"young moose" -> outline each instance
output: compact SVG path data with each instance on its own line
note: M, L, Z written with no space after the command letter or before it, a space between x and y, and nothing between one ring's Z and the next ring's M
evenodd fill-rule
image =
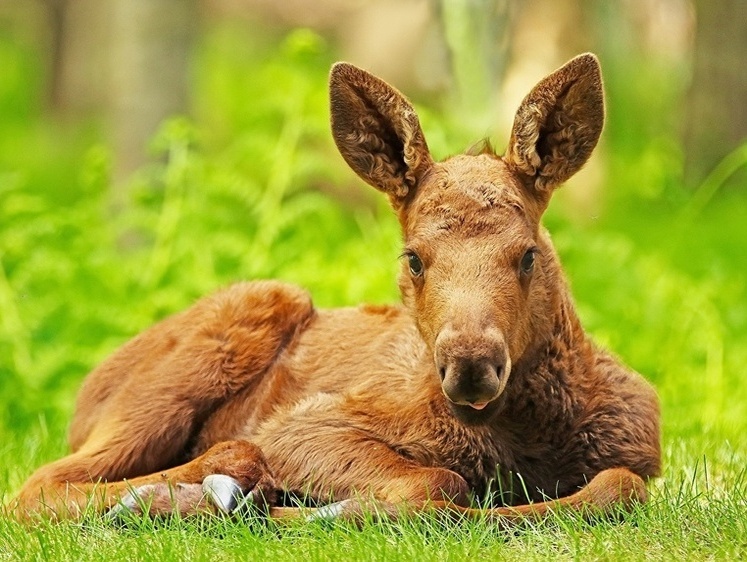
M349 516L372 504L387 511L441 509L504 522L523 517L536 518L557 507L605 513L646 500L645 480L660 472L658 401L652 388L639 376L593 345L581 327L550 239L539 223L553 191L587 162L603 126L603 93L598 59L585 53L543 79L520 104L504 157L487 150L434 162L412 105L397 91L374 76L344 62L333 66L330 80L332 133L343 158L361 178L387 195L400 220L405 245L399 282L404 306L316 310L304 290L270 280L238 284L205 299L134 338L89 375L81 390L69 438L74 453L35 472L11 506L20 517L77 517L86 510L119 513L123 510L180 513L232 511L241 501L267 499L271 518L295 517L315 511L272 506L277 489L305 495L319 503L342 502L316 510L316 516ZM466 507L473 496L491 500L494 507L479 510Z

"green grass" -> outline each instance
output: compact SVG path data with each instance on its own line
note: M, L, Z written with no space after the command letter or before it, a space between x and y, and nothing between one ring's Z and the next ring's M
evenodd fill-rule
M399 234L395 219L383 200L353 177L334 150L327 128L326 75L333 54L319 37L300 31L278 45L256 45L234 31L222 29L204 37L195 83L197 124L178 118L166 123L153 143L153 162L131 178L128 206L116 216L109 209L111 154L90 126L72 127L51 123L31 101L38 98L33 58L21 48L0 40L0 68L24 68L2 83L0 135L0 501L7 501L35 468L67 453L66 432L77 388L86 372L126 339L166 315L186 307L198 297L238 279L276 277L307 286L320 306L395 301ZM572 285L582 319L597 341L613 350L656 385L662 401L664 475L651 485L651 501L621 522L588 524L562 514L542 524L506 534L483 522L445 523L426 517L395 524L367 524L361 531L339 524L295 525L284 529L224 520L148 522L121 529L97 520L27 528L0 517L0 559L86 560L361 559L367 560L562 559L737 559L747 554L747 385L743 384L747 359L747 273L743 264L746 239L743 192L721 192L710 184L697 196L679 188L677 147L668 141L635 142L612 118L607 132L606 188L596 218L580 217L568 194L574 182L555 200L546 219ZM438 156L461 149L462 135L436 108L421 108L426 131ZM633 121L645 100L630 101L617 89L611 96ZM611 76L608 87L626 82L621 76Z
M483 559L556 560L563 559L608 560L646 560L739 559L745 555L745 485L743 467L732 458L723 468L743 477L732 477L718 485L704 483L702 469L686 479L666 478L655 487L652 500L621 522L598 521L589 524L565 513L508 534L483 521L445 521L430 517L416 517L397 523L366 523L361 530L339 523L296 524L281 528L257 522L234 521L211 518L190 521L174 520L157 522L142 520L124 529L93 520L80 524L43 525L29 529L9 521L0 521L0 555L10 558L56 560L230 560L234 559L329 560L450 560Z

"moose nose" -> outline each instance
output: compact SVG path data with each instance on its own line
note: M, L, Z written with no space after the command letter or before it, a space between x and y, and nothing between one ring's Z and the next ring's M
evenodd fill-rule
M505 341L500 331L494 328L468 331L445 327L435 341L435 357L443 392L450 401L456 404L467 405L479 410L498 397L504 389L510 370L510 362Z

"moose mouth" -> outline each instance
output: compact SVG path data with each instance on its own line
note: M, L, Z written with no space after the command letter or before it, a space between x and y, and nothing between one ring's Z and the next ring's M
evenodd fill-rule
M500 397L504 390L511 367L511 360L507 358L505 364L498 366L487 361L469 362L467 369L463 363L460 370L452 364L438 370L441 377L441 390L446 399L460 410L480 412L486 409Z
M488 404L488 402L479 402L475 403L469 403L468 405L474 409L477 410L483 410Z
M497 396L495 398L488 400L484 400L473 402L466 401L464 400L456 401L452 399L444 392L443 394L451 404L458 406L464 407L468 407L474 410L480 411L485 409L488 405L494 401Z
M453 407L452 410L465 414L470 413L484 417L484 410L494 411L490 406L502 394L511 370L511 361L502 331L497 328L456 329L449 325L442 329L436 339L434 347L434 362L441 384L443 394Z
M502 409L501 392L494 398L485 402L485 398L480 401L474 402L461 401L455 402L446 395L446 405L453 416L462 423L469 426L482 426L495 416L496 413Z

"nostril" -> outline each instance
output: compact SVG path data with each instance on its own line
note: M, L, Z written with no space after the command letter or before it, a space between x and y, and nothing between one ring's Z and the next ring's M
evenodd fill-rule
M504 366L502 365L496 365L495 368L496 375L499 380L502 378L504 371Z
M440 366L438 370L439 371L439 375L442 382L444 381L446 374L446 369L444 366Z

